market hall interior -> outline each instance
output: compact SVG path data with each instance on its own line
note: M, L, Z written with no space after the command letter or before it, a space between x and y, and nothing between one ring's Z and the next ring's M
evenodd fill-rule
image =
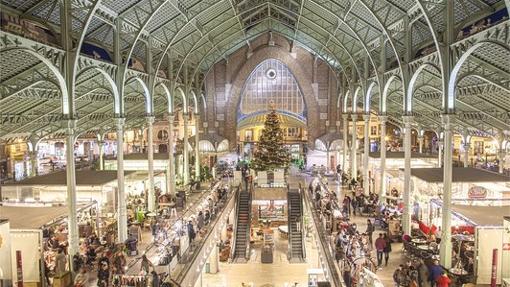
M510 0L1 0L0 5L0 286L251 286L510 286Z

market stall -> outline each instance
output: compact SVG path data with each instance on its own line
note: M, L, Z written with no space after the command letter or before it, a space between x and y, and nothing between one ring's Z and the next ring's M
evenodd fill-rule
M494 248L498 253L498 275L497 279L499 284L502 274L510 274L510 265L502 263L504 235L503 221L505 216L509 215L510 205L498 206L472 206L468 205L454 204L452 207L452 231L453 255L454 261L452 273L458 273L459 277L472 277L476 280L476 284L489 284L491 280L492 256ZM432 200L431 205L432 221L434 226L441 227L441 214L442 202L439 200Z
M5 183L2 187L2 196L4 202L58 202L65 203L67 198L66 171L60 171L44 175L28 178L19 182ZM117 187L117 171L112 171L76 170L76 184L77 198L78 202L85 202L96 201L106 211L113 212L115 200L115 191ZM125 172L127 181L134 172Z
M68 210L66 206L59 205L57 206L37 204L18 204L11 206L0 206L0 216L9 220L8 241L10 246L10 266L3 266L5 262L9 261L1 260L2 265L0 269L5 270L10 270L11 274L8 278L17 278L17 272L21 268L23 275L23 280L25 284L30 283L35 283L44 286L50 283L56 278L67 278L66 265L59 261L61 251L67 246L67 218ZM80 225L87 225L94 226L93 217L88 215L94 215L95 209L97 205L93 202L88 204L80 204L77 208L78 221ZM22 251L19 256L16 251ZM2 237L5 232L2 228ZM21 261L21 266L17 263Z

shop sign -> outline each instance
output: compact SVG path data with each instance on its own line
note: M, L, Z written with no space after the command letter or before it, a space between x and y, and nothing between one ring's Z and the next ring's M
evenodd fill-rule
M487 197L487 189L483 187L479 186L474 186L468 189L468 198L471 199L483 199Z
M17 277L17 287L23 287L23 279L22 260L22 255L20 250L17 250L16 253L16 259Z

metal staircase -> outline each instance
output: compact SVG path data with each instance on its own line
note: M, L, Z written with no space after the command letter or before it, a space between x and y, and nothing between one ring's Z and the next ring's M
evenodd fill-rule
M245 191L238 191L237 203L236 216L237 220L234 228L235 232L234 237L235 239L233 248L233 252L232 256L233 262L240 263L246 263L249 258L250 229L251 223L251 193L245 190Z
M287 193L288 207L288 237L289 243L288 254L288 258L290 262L297 263L304 262L306 257L305 247L304 243L303 222L303 206L301 193L297 190L292 190Z

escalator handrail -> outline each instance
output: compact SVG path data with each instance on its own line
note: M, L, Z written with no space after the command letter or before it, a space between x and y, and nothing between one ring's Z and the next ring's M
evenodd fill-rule
M302 251L303 259L306 258L306 254L305 237L304 238L305 232L303 232L304 224L304 209L303 202L304 198L303 196L303 192L307 192L303 189L302 188L300 183L298 190L300 194L300 206L301 210L300 223L301 239L302 245Z
M232 245L230 255L230 259L234 259L236 255L237 235L237 231L239 208L240 208L239 201L241 189L241 184L239 184L235 191L235 204L234 208L236 213L235 214L236 218L233 223L232 238Z
M246 244L245 259L248 259L250 254L249 252L250 248L250 242L251 236L250 238L251 226L251 206L252 192L249 191L251 190L247 190L248 194L249 192L248 201L248 219L246 231Z
M312 226L314 226L317 232L316 233L319 238L319 247L323 252L324 256L326 260L327 267L330 273L329 279L333 286L345 286L345 285L334 262L334 260L329 247L329 240L324 236L325 232L323 228L322 224L315 210L310 205L310 200L308 194L305 190L303 193L306 200L306 204L313 218L313 222Z

